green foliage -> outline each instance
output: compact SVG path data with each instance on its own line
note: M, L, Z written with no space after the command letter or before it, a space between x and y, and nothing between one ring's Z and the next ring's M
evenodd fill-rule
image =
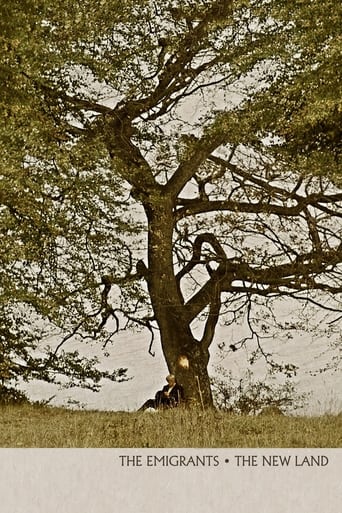
M275 18L283 25L287 26L287 41L284 45L286 67L283 71L281 78L261 101L261 116L264 117L264 111L273 118L272 128L282 141L280 146L282 156L286 158L293 167L300 168L306 173L315 173L330 177L339 183L341 179L341 132L342 118L341 59L340 55L341 39L340 22L342 14L342 4L329 0L305 2L301 1L287 2L278 2L275 8Z
M257 415L263 412L276 412L280 413L292 412L299 408L303 407L306 398L305 394L297 394L295 383L288 379L282 384L277 383L271 376L262 380L255 379L251 370L247 371L244 376L238 379L234 379L231 372L227 372L224 368L218 368L219 375L212 378L212 382L214 401L217 407L222 410L238 414Z
M0 405L12 405L29 404L29 400L26 394L23 392L12 387L7 387L3 385L0 385Z
M34 331L34 315L33 310L25 321L23 312L19 310L20 315L16 318L12 317L12 322L10 321L11 315L2 317L2 322L0 330L0 381L5 397L13 398L18 397L18 401L22 396L16 389L14 385L34 379L40 380L68 388L76 386L95 391L99 391L101 379L107 379L113 381L123 381L128 379L126 375L127 369L120 368L110 372L99 368L99 358L89 358L82 355L78 350L70 351L63 350L57 351L57 348L43 347L40 342L41 330L38 325Z

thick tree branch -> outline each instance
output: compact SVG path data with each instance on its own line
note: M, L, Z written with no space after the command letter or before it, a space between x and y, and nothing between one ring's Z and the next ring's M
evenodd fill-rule
M178 203L185 205L176 210L176 219L179 220L188 216L191 216L203 213L222 211L253 213L257 214L261 213L292 217L294 216L298 216L305 207L305 202L292 206L285 206L259 202L244 202L229 200L211 200L189 199L180 199Z
M312 252L297 258L294 262L276 265L270 268L254 268L247 263L229 260L223 262L196 294L185 304L187 318L190 323L206 307L211 304L219 286L220 292L244 293L251 292L260 295L267 296L278 292L285 288L289 290L322 290L334 293L342 292L342 286L337 286L327 283L320 283L315 281L314 277L328 271L329 267L342 263L342 247L333 250L322 252Z
M200 167L207 159L219 146L225 142L226 136L221 134L213 136L210 134L204 136L193 144L189 155L185 161L180 163L177 169L170 179L165 187L166 191L171 193L175 199L184 187L194 176Z
M212 300L210 304L209 313L206 321L203 335L201 340L201 344L204 349L208 349L214 337L215 333L216 326L219 318L221 303L221 291L218 285L214 291Z
M196 265L201 263L201 258L202 246L206 243L211 245L216 253L219 260L226 260L226 255L222 247L219 243L214 235L210 233L204 233L198 236L197 236L193 245L193 253L191 259L176 276L177 280L180 281L182 277L189 273Z
M297 193L300 181L291 191L274 185L250 172L244 170L224 159L210 155L208 159L228 170L234 174L255 185L259 188L260 194L266 193L266 200L261 199L258 201L236 201L231 199L219 200L211 200L207 196L204 200L201 194L198 198L192 199L179 197L177 200L176 219L179 220L188 216L218 211L225 211L251 213L257 214L262 213L288 217L298 216L302 212L304 212L310 229L311 236L313 237L313 217L309 218L310 214L307 207L310 206L337 217L342 217L342 212L334 211L324 205L332 205L338 208L338 202L342 201L342 193L328 194L322 192L314 193L303 196ZM318 243L317 236L315 236L315 243ZM195 144L199 143L198 139ZM274 199L273 203L270 202Z
M273 185L266 180L254 175L252 172L241 169L240 167L226 160L216 156L210 155L207 159L239 176L256 185L262 190L268 193L268 196L284 202L296 200L298 206L301 205L304 207L310 205L327 212L327 207L322 206L328 204L336 206L338 202L342 201L342 193L329 194L322 192L308 194L305 196L298 194L298 190L302 184L302 177L300 179L291 191L289 191L283 188ZM329 210L328 213L337 216L342 217L342 212Z

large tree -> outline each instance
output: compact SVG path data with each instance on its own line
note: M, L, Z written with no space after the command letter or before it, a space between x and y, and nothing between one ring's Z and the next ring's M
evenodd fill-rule
M1 282L1 315L6 325L3 341L14 354L19 333L22 341L55 337L40 368L49 369L69 340L100 339L106 347L115 332L138 324L158 333L168 367L184 385L189 401L213 404L208 373L209 350L221 315L228 325L244 317L250 332L234 344L234 350L252 336L260 343L260 331L267 334L270 316L265 309L288 297L340 312L341 272L341 192L317 169L311 170L299 159L310 139L310 162L322 163L316 139L308 132L298 141L297 133L304 133L297 118L289 117L288 102L295 111L301 82L309 91L310 70L315 64L300 50L314 29L312 21L303 28L300 22L305 15L302 2L295 2L291 12L279 2L261 1L124 1L37 1L13 5L26 21L19 29L6 31L3 40L8 56L0 72L7 80L3 105L7 118L1 125L3 156L1 188L1 228L3 239ZM336 159L335 134L324 151L324 157ZM327 27L323 38L328 49L333 44Z

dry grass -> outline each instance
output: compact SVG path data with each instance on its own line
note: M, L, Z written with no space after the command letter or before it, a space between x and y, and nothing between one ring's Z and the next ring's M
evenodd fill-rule
M8 406L0 408L0 447L81 448L120 448L145 447L157 448L186 447L210 448L263 447L310 447L331 448L342 447L342 414L316 417L292 417L269 415L254 417L233 415L217 411L191 411L183 409L153 413L123 412L73 411L61 408L30 406Z

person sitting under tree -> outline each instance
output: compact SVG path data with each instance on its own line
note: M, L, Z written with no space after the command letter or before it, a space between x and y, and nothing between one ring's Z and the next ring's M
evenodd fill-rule
M177 383L174 375L171 374L166 377L167 384L161 390L157 391L154 399L149 399L140 407L138 411L143 411L149 408L157 409L172 408L179 406L180 403L184 401L184 391L182 386Z

